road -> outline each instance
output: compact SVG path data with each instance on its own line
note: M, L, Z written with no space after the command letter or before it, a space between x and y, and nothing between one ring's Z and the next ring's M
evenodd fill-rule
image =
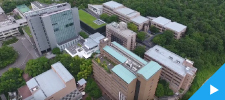
M9 45L11 46L15 49L14 50L18 52L18 57L16 61L12 64L1 70L0 71L0 75L3 75L1 74L5 72L10 68L15 68L15 67L19 68L24 69L27 61L31 59L35 59L39 57L40 56L36 54L38 53L33 49L33 47L29 41L24 37L26 36L18 36L17 38L19 39L16 43L12 44Z
M158 33L154 35L150 35L150 37L149 37L142 42L142 44L143 44L148 48L150 48L154 46L154 45L151 41L154 37L160 34L161 34L163 33Z

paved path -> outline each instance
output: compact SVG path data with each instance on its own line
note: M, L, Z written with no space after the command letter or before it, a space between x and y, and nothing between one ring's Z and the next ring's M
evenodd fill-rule
M0 95L1 99L2 100L7 100L4 94L2 94Z
M15 49L14 50L18 52L18 57L16 61L17 62L15 62L12 64L8 66L1 70L0 71L0 76L10 68L15 68L15 67L23 69L25 68L26 62L30 60L31 59L35 59L39 57L37 54L37 53L33 48L33 47L30 43L25 37L26 36L19 36L18 39L19 39L16 43L12 44L9 45L11 46Z

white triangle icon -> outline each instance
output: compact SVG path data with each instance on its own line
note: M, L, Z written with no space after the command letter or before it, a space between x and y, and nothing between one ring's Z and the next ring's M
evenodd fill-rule
M210 95L220 90L218 90L218 89L211 85L210 86Z

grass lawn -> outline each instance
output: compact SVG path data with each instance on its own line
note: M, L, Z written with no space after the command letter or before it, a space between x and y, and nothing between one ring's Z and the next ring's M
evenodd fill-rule
M31 37L32 37L31 32L28 26L24 26L26 27L23 27L24 31Z
M18 41L19 40L15 37L11 38L13 39L9 39L5 41L3 41L2 45L5 45L3 46L7 45L12 44Z
M107 24L98 25L93 22L95 19L96 21L96 18L86 12L82 10L79 10L79 16L80 20L88 25L94 29L96 29L106 25Z

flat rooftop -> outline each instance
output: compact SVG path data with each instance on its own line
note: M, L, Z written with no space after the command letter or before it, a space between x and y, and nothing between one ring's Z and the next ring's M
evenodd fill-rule
M140 13L136 11L126 7L124 7L122 8L116 9L116 13L117 12L130 18L131 17L135 16L136 15Z
M17 9L22 13L24 13L30 11L30 9L24 4L22 5L17 6Z
M8 20L8 17L4 14L0 14L0 22L2 22Z
M145 79L148 80L150 78L157 72L162 68L159 64L153 61L150 61L150 62L139 70L138 70L137 74L138 73L144 76Z
M104 36L98 32L96 33L95 33L91 35L89 35L89 38L93 39L95 42L99 44L101 39L105 38L105 36Z
M177 32L181 32L187 28L188 27L184 25L176 22L172 22L167 24L166 23L165 27Z
M146 50L145 55L147 55L152 58L156 61L164 65L165 66L166 66L175 72L181 75L181 76L185 76L187 72L186 68L183 64L183 63L185 60L185 59L170 51L158 45L155 46L151 48L147 51Z
M0 5L0 13L4 13L4 11Z
M31 3L40 9L41 8L48 7L48 5L46 4L41 3L37 1L33 1L35 2L31 2Z
M163 26L171 22L172 21L164 17L159 16L159 17L153 19L152 22L156 23L162 26Z
M106 28L108 28L114 31L116 31L116 32L124 37L130 37L137 34L138 33L136 33L129 29L128 28L124 29L120 29L119 25L120 27L120 24L124 24L128 25L126 23L122 22L119 23L119 24L115 22L113 22L111 23L106 25Z
M74 79L74 78L67 69L63 66L61 62L58 62L56 63L50 66L52 66L52 67L60 77L65 83L73 79Z
M139 16L137 17L133 18L130 20L136 23L139 24L146 23L144 22L149 21L149 19L145 17L141 16Z
M123 6L123 5L114 1L108 1L110 2L103 3L103 5L108 7L112 9L115 9Z

